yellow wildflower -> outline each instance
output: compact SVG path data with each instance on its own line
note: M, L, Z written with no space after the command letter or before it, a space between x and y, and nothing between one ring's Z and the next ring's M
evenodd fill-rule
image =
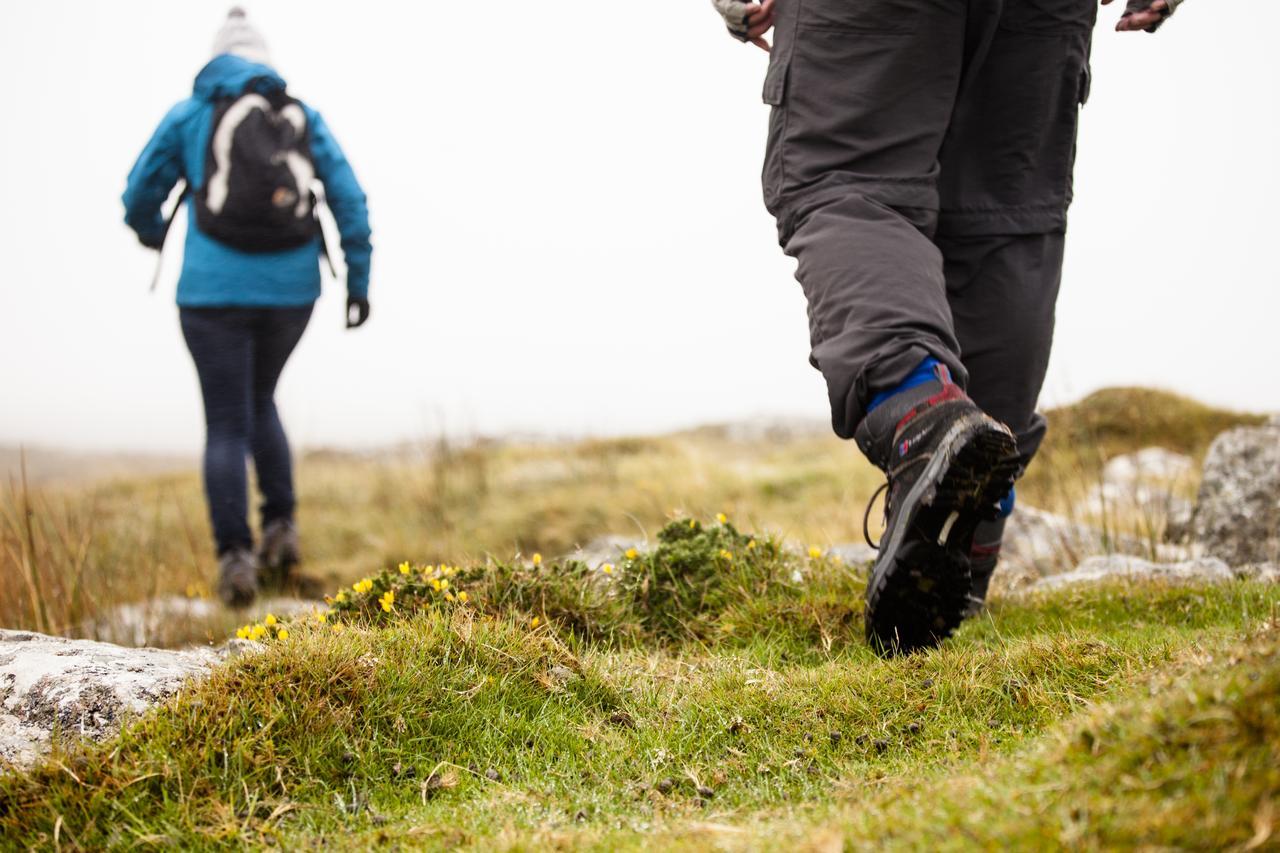
M338 603L345 603L347 599L347 595L345 590L340 590L335 597L335 601Z
M725 549L721 549L719 553L720 558L730 562L733 558L733 553Z
M430 582L432 586L435 591L440 591L442 587L441 586L441 581L437 578L432 578Z
M440 589L448 589L450 581L446 578L440 581Z
M698 524L696 519L691 519L689 523L689 529L696 529Z
M716 519L718 523L724 525L728 520L728 516L722 512L717 514Z
M237 639L243 640L248 638L249 634L249 630L248 626L241 626L236 630L236 634Z
M335 632L341 632L346 629L344 623L340 622L336 622L331 626Z
M395 601L395 594L393 590L389 590L379 598L379 603L383 611L387 612L391 612Z
M756 546L756 540L751 539L746 546L747 550L754 550Z
M446 601L451 602L451 603L455 601L455 596L450 592L446 592L444 598L445 596Z
M532 562L535 567L540 566L542 562L542 556L539 552L532 555Z
M271 613L267 613L263 623L268 627L272 627L276 625L278 621L276 617Z
M409 575L411 571L411 565L406 561L400 563L398 567L399 571L401 575Z
M260 624L256 624L249 630L249 639L256 641L260 641L266 633L266 628Z
M460 591L457 595L457 600L461 603L467 603L469 599L468 593L465 591Z
M316 610L314 617L316 621L321 624L325 624L332 611L322 611Z
M607 575L611 575L614 568L612 564L605 563L601 568L602 572Z
M530 626L532 628L537 628L541 622L540 617L535 616L531 619Z
M629 560L635 560L638 556L638 552L636 548L632 547L632 548L627 549L624 556Z
M816 559L822 557L823 553L823 550L817 546L811 546L808 551L808 555L812 558Z
M288 630L284 628L280 628L276 635L279 640L287 640L289 636Z

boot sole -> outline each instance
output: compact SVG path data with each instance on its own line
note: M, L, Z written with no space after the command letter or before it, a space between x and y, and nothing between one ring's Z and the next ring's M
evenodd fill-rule
M888 532L867 586L865 619L867 640L878 653L886 656L909 653L938 645L959 627L969 606L970 581L968 551L977 523L997 517L997 504L1011 486L1019 466L1016 444L1009 430L985 415L971 415L953 425L896 513L894 529Z

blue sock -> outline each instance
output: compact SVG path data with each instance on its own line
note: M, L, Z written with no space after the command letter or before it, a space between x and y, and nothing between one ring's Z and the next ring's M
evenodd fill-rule
M873 396L866 410L868 414L881 404L891 397L899 393L924 384L936 378L934 368L943 363L930 356L924 359L903 381L893 388L879 392Z
M999 518L1002 519L1008 518L1013 512L1016 500L1016 488L1012 486L1009 491L999 502Z

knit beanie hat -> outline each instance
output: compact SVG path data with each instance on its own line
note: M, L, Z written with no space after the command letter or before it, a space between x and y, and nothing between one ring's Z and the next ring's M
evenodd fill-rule
M238 5L229 11L226 21L216 35L213 45L213 52L215 56L223 54L232 54L249 61L265 65L270 63L266 42L262 36L247 20L246 12Z

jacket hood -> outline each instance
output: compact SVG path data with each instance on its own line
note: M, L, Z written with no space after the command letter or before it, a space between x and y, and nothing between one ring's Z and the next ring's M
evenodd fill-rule
M222 54L212 58L196 76L193 89L195 96L209 100L238 96L243 93L250 82L256 80L255 89L263 94L284 90L287 83L269 66L249 61L239 56L231 54Z

